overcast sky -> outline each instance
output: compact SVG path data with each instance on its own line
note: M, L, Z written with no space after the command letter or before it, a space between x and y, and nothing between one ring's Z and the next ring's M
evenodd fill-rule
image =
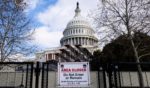
M97 6L98 0L25 0L28 2L29 6L27 10L27 13L30 18L32 18L35 28L35 33L33 36L35 40L34 39L33 44L36 44L39 48L44 49L53 47L57 47L60 46L60 42L59 42L62 36L63 36L62 33L66 26L68 22L72 19L74 15L74 11L76 7L76 2L78 1L80 5L81 13L81 15L87 18L89 17L87 15L92 11L97 8Z

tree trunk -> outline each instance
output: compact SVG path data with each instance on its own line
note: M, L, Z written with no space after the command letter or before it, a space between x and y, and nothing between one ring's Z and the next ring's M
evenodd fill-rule
M131 38L130 41L131 42L134 53L134 55L137 65L136 63L138 71L138 76L140 88L144 88L144 82L142 72L141 66L138 56L138 54L133 41Z

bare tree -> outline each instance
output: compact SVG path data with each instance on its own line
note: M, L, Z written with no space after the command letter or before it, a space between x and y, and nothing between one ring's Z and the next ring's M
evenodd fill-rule
M11 61L10 57L19 53L26 54L32 49L30 48L26 45L30 43L28 42L31 38L32 30L29 25L30 24L30 20L26 18L25 11L26 5L24 1L25 0L0 0L0 62L6 61Z
M106 31L107 36L104 37L107 37L116 38L116 36L121 36L119 35L127 34L133 51L136 63L139 63L141 58L145 56L150 55L150 52L140 55L138 52L138 46L142 43L140 42L137 44L134 43L133 38L133 34L138 31L141 32L145 33L149 33L150 29L150 0L102 0L103 5L102 3L99 9L98 7L98 11L94 19L97 24L97 25L100 29L99 28L100 33L102 28L103 32ZM138 74L139 78L140 88L144 88L144 83L142 74L142 70L140 64L137 65L138 69Z

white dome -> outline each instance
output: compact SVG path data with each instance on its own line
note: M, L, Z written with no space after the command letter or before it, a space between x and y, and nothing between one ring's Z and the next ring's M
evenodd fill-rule
M92 44L92 46L96 44L97 44L98 40L94 35L94 31L90 26L86 19L80 15L80 12L79 3L77 3L77 8L75 10L75 14L74 18L70 21L68 23L63 33L64 36L63 37L60 42L61 42L62 47L64 45L85 45L89 46L89 45L91 46Z
M64 37L68 36L77 35L94 35L94 31L93 30L90 26L88 22L87 23L86 19L79 15L76 16L70 21L69 22L66 27L66 28L63 33Z
M86 21L86 19L79 15L80 16L75 16L67 25L66 29L69 29L71 27L75 27L78 26L76 27L81 26L86 27L90 27L89 23Z

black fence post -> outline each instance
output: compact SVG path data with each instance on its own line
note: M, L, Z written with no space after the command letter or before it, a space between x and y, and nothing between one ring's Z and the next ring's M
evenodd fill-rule
M34 65L33 61L31 65L31 69L30 82L30 88L32 88L33 78L33 63Z
M98 66L98 88L100 88L100 71L99 73L100 70Z
M118 66L116 64L114 67L114 78L115 84L115 88L118 88L118 77L117 72Z
M46 76L47 76L46 79L46 88L48 88L48 75L49 67L49 63L47 63Z
M109 83L109 88L113 88L113 84L112 81L113 83L112 76L112 64L109 63L108 66L108 71Z
M104 84L104 88L106 88L106 76L104 66L103 64L103 78Z
M44 86L44 75L45 67L45 63L43 63L42 66L42 79L41 83L42 81L41 88L45 87Z
M35 88L39 88L39 82L40 70L40 63L38 62L36 63L35 74Z
M26 88L27 88L28 84L28 80L29 70L29 64L27 64L26 73Z
M121 88L121 77L120 76L119 65L117 71L119 83L119 88Z

